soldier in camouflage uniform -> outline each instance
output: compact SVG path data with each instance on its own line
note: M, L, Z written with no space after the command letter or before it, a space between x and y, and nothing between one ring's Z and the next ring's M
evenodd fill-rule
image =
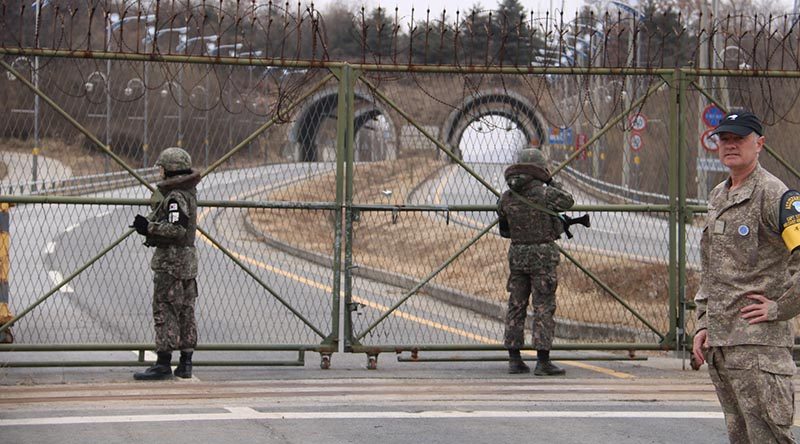
M729 113L712 133L718 136L719 158L730 171L729 178L715 187L709 195L708 212L701 240L702 275L699 290L695 297L697 322L693 345L693 366L695 370L706 361L725 417L730 443L795 443L791 430L794 414L794 388L792 379L795 369L791 351L794 337L789 320L800 312L800 253L795 249L800 243L800 193L788 190L785 184L760 166L758 157L764 143L762 125L754 114L743 111Z
M148 216L136 215L132 226L140 234L146 237L145 245L156 248L150 264L154 274L153 313L154 318L157 362L145 371L134 375L136 380L155 380L172 378L171 359L173 350L180 350L180 361L174 372L175 377L192 378L192 354L197 342L197 333L194 309L197 296L197 258L194 243L195 239L197 210L196 187L201 178L200 173L192 169L190 155L181 148L172 147L163 150L156 164L162 168L163 180L156 185L163 200L154 199L153 210Z
M504 192L498 203L501 229L506 231L511 240L508 255L510 270L507 286L509 297L504 340L504 344L509 352L509 373L529 373L530 369L522 360L520 351L524 343L524 328L529 300L532 294L533 315L532 326L532 345L537 351L537 364L534 371L535 375L563 375L565 371L551 362L550 355L555 329L554 314L556 309L557 267L560 257L554 242L563 232L562 221L557 217L534 208L530 202L557 213L568 209L574 205L574 198L556 181L551 178L544 153L538 149L525 149L520 152L517 163L505 169L505 179L510 189Z

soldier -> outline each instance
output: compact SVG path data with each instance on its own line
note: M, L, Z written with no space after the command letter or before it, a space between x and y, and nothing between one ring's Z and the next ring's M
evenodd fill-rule
M522 360L520 351L524 343L524 328L529 300L532 294L533 317L532 328L532 345L537 351L537 364L534 371L535 376L563 375L565 371L551 362L550 355L555 329L554 314L556 309L557 267L560 257L554 242L564 232L562 221L557 217L534 207L530 203L543 207L555 213L567 210L575 204L572 195L551 177L544 154L538 149L525 149L520 152L516 163L506 168L505 179L510 189L503 193L498 204L501 228L511 240L508 255L510 270L507 286L509 297L504 338L504 344L509 353L509 374L529 373L530 369Z
M791 378L796 370L791 351L794 341L790 320L800 312L800 273L795 272L800 264L800 212L800 193L788 189L784 183L761 167L758 159L765 140L760 120L749 111L728 113L711 134L718 136L718 154L722 164L729 169L729 177L712 190L709 196L707 219L701 237L701 283L695 298L697 322L693 345L693 369L708 361L709 373L724 411L730 443L795 443L791 430L794 414L794 386Z
M173 350L180 350L180 361L174 372L175 377L192 378L192 356L197 340L196 324L194 310L197 293L197 258L194 243L195 239L197 206L196 197L196 186L201 179L200 173L192 169L190 155L181 148L171 147L162 151L156 164L161 167L163 180L156 185L163 199L153 204L153 210L147 217L137 214L132 225L138 233L146 237L145 245L156 248L150 264L154 274L153 313L154 320L157 362L143 372L133 374L135 380L156 380L172 378L171 359Z

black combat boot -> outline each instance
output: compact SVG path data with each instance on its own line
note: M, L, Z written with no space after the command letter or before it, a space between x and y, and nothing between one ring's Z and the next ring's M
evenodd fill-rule
M174 376L185 379L188 379L192 377L192 356L193 352L188 352L180 351L180 360L178 365L174 371Z
M530 373L530 369L523 361L521 357L520 349L509 349L509 368L508 373L513 374Z
M563 375L565 374L565 370L553 364L550 358L549 350L537 350L537 364L534 370L534 374L538 376L552 376Z
M172 352L157 352L158 357L156 363L143 372L137 373L134 374L134 380L159 380L172 379L171 358Z

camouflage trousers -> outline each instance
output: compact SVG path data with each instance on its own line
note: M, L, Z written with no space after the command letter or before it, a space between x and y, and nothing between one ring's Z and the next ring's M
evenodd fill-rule
M195 317L195 303L197 296L197 288L196 279L190 279L184 280L176 279L166 272L155 272L154 280L153 313L155 329L156 352L170 352L175 350L192 351L197 344L197 331Z
M725 417L729 439L732 444L795 443L791 430L794 416L794 389L792 378L795 366L789 349L779 347L751 346L712 347L707 353L710 377L715 387Z
M507 286L509 293L508 307L506 315L504 341L506 348L521 349L524 343L524 329L529 299L532 299L533 314L532 325L532 347L537 350L551 350L555 331L554 315L556 310L555 296L557 285L556 263L551 266L543 266L530 273L512 270L508 279Z

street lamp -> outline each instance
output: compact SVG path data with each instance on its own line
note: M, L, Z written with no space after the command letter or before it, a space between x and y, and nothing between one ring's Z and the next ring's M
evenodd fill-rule
M156 30L156 27L151 26L146 29L146 34L142 41L143 46L148 47L146 46L152 43L151 49L154 53L157 49L156 45L159 37L171 33L177 33L179 36L179 44L183 44L187 41L186 36L189 27L167 28ZM177 87L178 97L178 113L177 117L178 121L177 142L178 147L182 147L182 112L181 108L182 96L181 88ZM161 97L166 97L169 92L166 88L161 91ZM146 62L145 63L144 77L146 84L148 72ZM174 82L169 81L167 87L171 89ZM182 68L179 72L179 82L182 78Z
M32 172L33 190L36 191L36 182L38 178L38 156L40 147L39 128L39 124L40 98L38 94L34 95L34 138L34 147L32 151ZM40 25L39 21L41 9L49 5L50 0L38 0L33 2L32 7L35 13L35 47L39 49L39 42L40 32L39 34ZM33 76L33 81L35 89L39 90L39 58L38 55L34 57Z
M209 92L206 87L197 84L192 90L190 98L195 99L198 93L198 92L203 94L204 106L204 118L203 116L204 124L204 166L208 167L209 145L210 142L209 137Z
M34 110L20 110L18 111L28 113L32 112L34 115L34 146L32 150L32 165L31 169L33 187L38 179L38 155L40 142L39 137L39 108L38 95L34 94ZM31 79L38 78L34 64L26 57L22 56L14 59L10 65L13 68L24 63L27 64ZM16 76L10 72L6 72L7 80L12 81L18 80Z
M84 88L87 94L90 94L94 91L96 82L102 82L104 91L106 96L106 108L104 114L88 114L88 117L104 117L105 121L105 133L106 145L110 151L110 91L108 85L108 79L107 75L99 71L93 71L87 78L84 84ZM108 161L107 156L104 156L104 171L108 173Z
M629 125L625 125L623 135L622 177L622 186L628 190L630 183L630 162L631 150L629 145L630 133ZM639 21L640 24L645 17L642 12L626 4L619 1L610 2L619 9L629 14L634 26ZM632 26L628 41L628 53L627 66L632 66L634 59L634 35L636 32ZM623 105L625 110L629 109L631 101L630 93L623 96ZM631 80L631 75L625 76L625 86L624 91L629 91L632 89ZM635 63L638 68L640 61L639 53L641 50L641 45L637 45ZM639 36L637 35L637 41Z
M148 93L145 82L141 79L137 78L133 78L128 81L124 90L125 97L131 97L136 90L141 90L144 100L142 117L143 125L143 134L142 145L143 157L142 161L143 167L148 167L148 161L149 140L148 133Z

